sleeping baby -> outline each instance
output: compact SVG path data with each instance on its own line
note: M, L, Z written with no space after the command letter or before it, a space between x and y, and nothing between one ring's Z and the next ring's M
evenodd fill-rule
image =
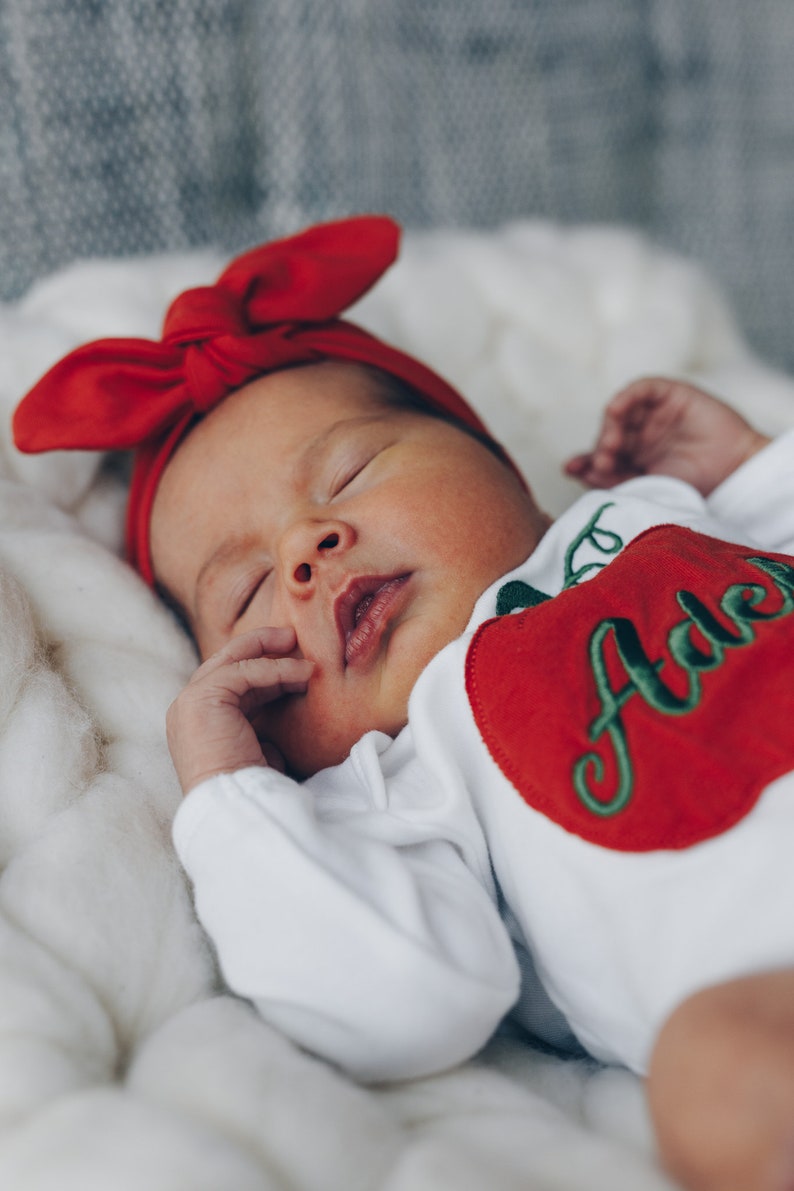
M681 381L648 378L628 387L609 403L595 448L566 465L590 490L552 524L507 456L458 393L424 365L338 317L395 258L398 230L387 218L367 217L325 225L242 255L214 285L183 293L168 311L162 341L104 340L76 350L54 367L18 406L14 434L22 450L136 448L128 517L128 557L189 628L203 662L168 714L168 740L184 794L173 836L228 984L292 1039L366 1081L402 1079L436 1072L476 1054L507 1014L548 1045L628 1066L644 1076L662 1155L672 1172L694 1188L793 1188L794 1183L794 877L788 838L794 824L794 744L788 663L794 647L794 434L770 442L721 401Z

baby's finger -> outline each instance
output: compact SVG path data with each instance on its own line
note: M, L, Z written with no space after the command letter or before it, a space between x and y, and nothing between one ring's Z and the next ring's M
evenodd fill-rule
M654 405L667 399L676 383L668 378L644 377L632 382L617 392L607 404L606 410L619 417L623 416L628 410L637 405Z
M613 457L610 453L607 461L601 451L596 450L588 453L572 457L563 464L564 472L573 478L586 483L590 482L590 477L602 475L605 469L605 463L611 464ZM611 466L606 468L611 471Z
M206 690L213 690L213 697L227 695L240 704L244 699L247 712L287 695L305 693L315 664L305 659L277 657L257 658L247 658L231 663L207 675L202 685Z
M641 384L637 384L617 394L609 403L605 409L600 438L600 444L611 450L618 451L630 448L638 433L642 432L648 420L659 406L664 404L664 398L656 388L646 388Z
M231 639L215 653L203 662L196 672L196 677L210 673L222 666L250 659L265 657L279 657L291 654L296 647L297 641L294 629L288 626L278 627L262 626Z
M605 411L594 445L590 451L581 453L570 458L563 466L566 473L578 479L586 480L591 474L611 470L614 461L624 442L624 432L620 421Z
M247 711L259 707L287 695L302 694L307 690L314 668L314 663L306 659L286 658L263 658L246 660L238 664L243 679L249 683L246 695L246 705Z
M566 474L575 478L585 475L589 469L591 461L591 453L583 453L571 457L563 463L563 469Z

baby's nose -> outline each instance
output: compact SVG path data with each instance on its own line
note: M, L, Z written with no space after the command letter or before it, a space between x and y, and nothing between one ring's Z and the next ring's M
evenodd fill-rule
M314 523L294 527L287 537L285 545L284 570L287 582L298 592L305 592L315 580L318 570L331 555L335 556L353 544L355 537L351 527L338 523L318 525Z
M313 574L312 564L308 562L301 562L296 567L294 573L294 578L300 585L311 581ZM317 553L321 558L322 552L332 550L339 545L339 535L335 532L331 532L325 536L321 542L316 546Z

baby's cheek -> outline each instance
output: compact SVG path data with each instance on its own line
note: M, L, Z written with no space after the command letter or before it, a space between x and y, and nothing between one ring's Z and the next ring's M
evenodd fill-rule
M289 772L295 777L306 778L323 768L341 763L349 753L353 745L368 728L356 722L357 717L340 699L332 700L324 698L322 692L311 686L305 695L287 696L257 715L252 722L260 741L272 743L283 757Z

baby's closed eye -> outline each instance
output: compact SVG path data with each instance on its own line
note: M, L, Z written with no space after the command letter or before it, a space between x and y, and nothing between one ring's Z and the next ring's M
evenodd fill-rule
M351 457L343 461L336 471L329 485L329 496L332 500L344 493L367 469L381 453L381 449L370 448L364 451L358 451Z
M234 593L230 601L234 610L234 624L238 624L251 606L257 596L272 574L272 567L260 569L246 575L242 584L236 583Z

